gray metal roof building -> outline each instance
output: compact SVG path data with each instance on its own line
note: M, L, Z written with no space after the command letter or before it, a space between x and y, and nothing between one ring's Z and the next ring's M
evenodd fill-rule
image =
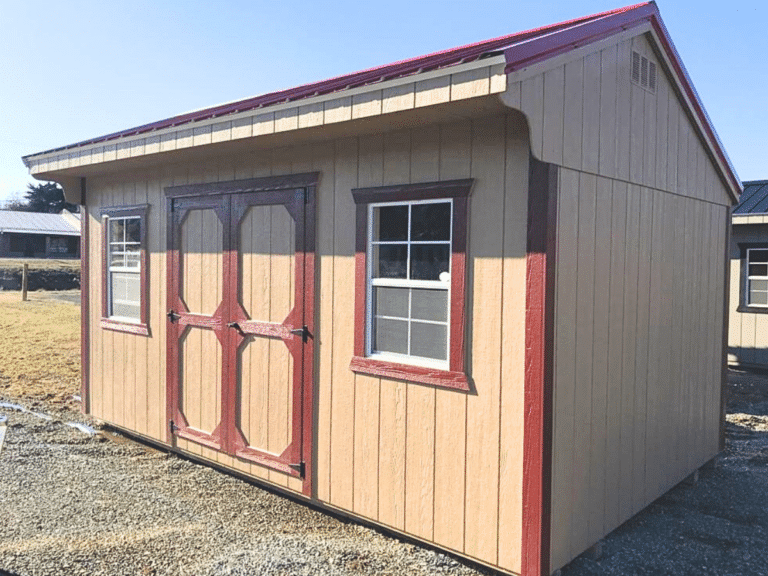
M739 202L733 211L733 215L752 214L764 214L768 213L768 180L759 180L757 181L747 181L743 182L744 189Z
M68 236L80 236L80 227L76 217L68 213L56 214L11 211L7 210L0 210L0 233L48 234Z

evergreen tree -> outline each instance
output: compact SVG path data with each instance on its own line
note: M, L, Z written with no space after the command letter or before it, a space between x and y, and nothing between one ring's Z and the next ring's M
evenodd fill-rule
M21 209L25 211L33 212L58 213L65 209L75 213L78 209L77 205L65 201L63 188L54 182L49 182L37 184L29 184L28 189L25 195L26 203L25 207L16 207L17 210Z

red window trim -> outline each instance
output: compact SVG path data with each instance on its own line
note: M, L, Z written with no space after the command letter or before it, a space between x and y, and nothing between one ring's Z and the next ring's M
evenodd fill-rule
M466 254L468 214L468 202L473 183L472 179L403 185L353 189L352 194L357 207L356 213L355 304L355 330L354 355L349 366L353 372L464 391L471 391L470 380L466 371L465 341L466 337ZM367 271L368 205L372 203L423 200L428 199L453 199L453 233L451 245L451 281L449 370L442 370L366 357L366 319Z
M108 226L103 226L102 242L102 311L100 325L104 329L146 336L150 336L148 316L148 275L147 234L147 221L148 205L137 205L133 206L109 207L101 209L100 213L103 224L105 217L124 217L137 216L141 218L140 292L141 296L140 323L133 323L109 319L108 298L108 259L109 233Z

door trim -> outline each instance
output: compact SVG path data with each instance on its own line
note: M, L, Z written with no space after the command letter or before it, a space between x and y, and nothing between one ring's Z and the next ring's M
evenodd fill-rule
M320 172L312 172L290 175L272 176L230 181L171 186L164 189L167 198L174 198L184 196L202 196L214 194L228 194L248 192L264 192L295 189L315 188L319 180Z
M315 362L314 358L315 336L315 242L316 194L319 172L315 172L214 183L205 183L166 187L167 235L166 261L167 299L168 311L178 304L175 292L178 280L170 272L178 267L179 250L174 241L174 202L185 197L202 197L216 195L229 195L231 199L230 221L235 217L236 194L257 192L264 195L265 203L271 203L290 190L304 199L303 219L295 219L298 238L303 231L303 251L296 250L296 270L303 270L304 323L310 336L304 341L299 338L295 344L288 344L289 350L297 348L303 358L298 368L301 372L302 392L300 399L301 465L298 470L290 466L281 466L270 463L271 468L302 479L302 493L313 498L315 490L314 483L315 388L314 383ZM175 351L173 339L179 327L169 318L166 322L166 409L166 442L175 447L175 436L170 424L176 415L178 404L178 362L170 361ZM236 387L228 383L233 378L228 375L223 387L228 390L227 398L222 398L222 440L220 449L235 457L236 437L229 437L237 431L224 423L235 419ZM224 250L225 266L232 275L236 269L225 263L238 256L234 252L231 237L232 224L225 229ZM239 304L239 298L227 313L232 315ZM249 454L248 460L253 462L259 459ZM231 414L224 415L225 405ZM225 356L223 360L226 368L229 364ZM190 439L201 444L201 439Z

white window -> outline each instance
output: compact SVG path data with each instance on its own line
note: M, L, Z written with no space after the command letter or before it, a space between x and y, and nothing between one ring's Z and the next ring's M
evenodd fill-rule
M747 306L768 307L768 249L761 249L753 248L747 250Z
M108 304L108 318L115 320L137 323L141 322L141 256L142 248L141 237L142 218L138 216L115 217L108 217L107 223L109 228L107 236L109 240L107 260L108 264L107 290Z
M366 342L368 356L447 370L449 358L452 222L453 201L448 199L369 204L367 260L367 303Z

